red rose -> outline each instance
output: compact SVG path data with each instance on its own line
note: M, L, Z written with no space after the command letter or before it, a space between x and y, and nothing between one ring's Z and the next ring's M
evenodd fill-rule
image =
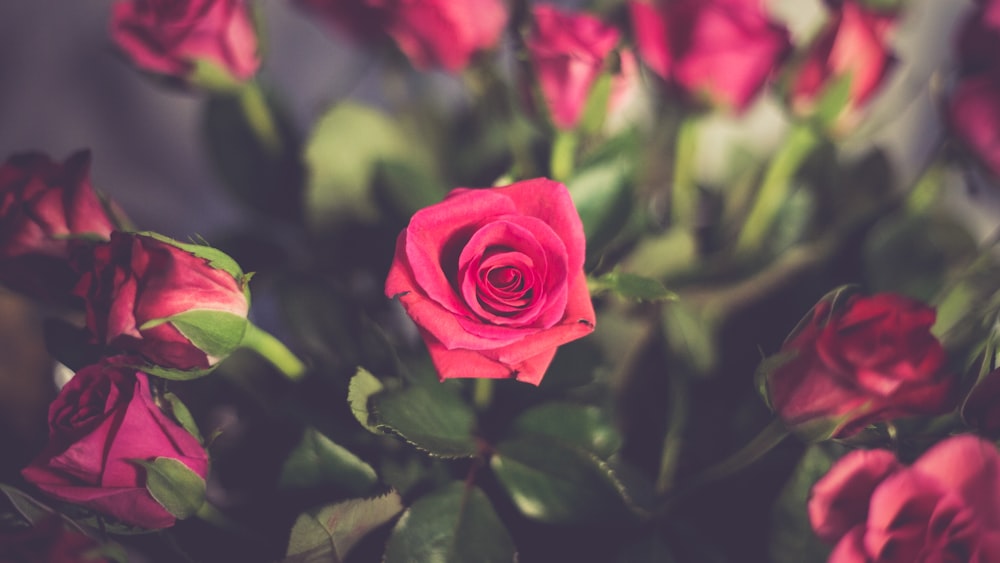
M164 75L185 78L194 70L194 64L199 61L209 62L225 71L238 80L247 80L255 74L260 64L256 34L244 0L124 0L113 5L111 29L112 38L139 68Z
M993 444L971 435L947 438L929 450L909 467L901 465L890 452L883 450L855 451L843 456L813 488L808 508L812 525L820 539L836 545L828 561L835 563L849 563L938 561L942 562L987 563L1000 560L1000 455Z
M654 72L690 94L707 97L710 101L741 112L762 88L766 80L790 49L789 33L786 29L770 19L760 0L676 0L634 1L628 2L639 55Z
M297 0L300 4L358 40L371 41L388 35L417 68L439 67L454 72L466 67L476 52L494 47L498 42L506 24L507 15L503 0L466 0L459 2L447 0Z
M183 244L155 235L115 232L108 243L97 245L77 258L79 268L83 273L73 293L85 299L87 326L97 341L115 351L140 355L148 364L142 370L157 375L183 377L182 371L209 369L238 346L246 329L249 300L246 277L232 259L219 251L206 246Z
M593 84L604 68L609 54L618 42L620 34L616 28L591 15L565 12L551 5L536 5L533 9L533 27L527 43L530 58L554 123L559 128L572 129L578 121Z
M105 563L109 560L99 555L100 545L96 540L84 534L69 528L58 515L51 515L32 527L9 533L0 533L0 561L7 563Z
M150 461L162 457L176 459L203 478L207 475L208 463L207 454L196 438L162 412L154 402L147 376L131 369L105 363L82 368L64 387L49 408L49 444L22 472L24 478L52 497L89 508L116 518L124 523L150 529L164 528L174 524L175 518L149 494L145 484L145 471L135 460Z
M939 414L951 408L955 379L946 369L944 349L930 331L936 316L933 308L899 295L881 293L869 297L853 296L837 307L827 299L819 303L801 331L786 341L778 357L786 357L784 361L764 374L769 401L773 409L789 427L813 438L846 437L872 423L907 416Z
M815 102L831 84L840 79L849 76L851 81L846 112L865 104L885 79L894 62L886 38L896 22L894 13L872 11L856 1L844 0L840 2L829 1L833 11L826 26L810 49L802 66L798 70L791 86L791 100L794 108L801 113L810 113Z
M548 179L533 179L498 188L476 190L461 188L453 190L444 201L418 211L397 240L396 252L386 283L386 296L398 298L420 329L441 378L509 378L539 384L558 346L587 334L594 329L595 317L583 270L585 240L582 225L566 187Z
M68 296L75 278L68 260L72 237L107 239L114 227L106 206L94 192L89 179L90 155L89 151L78 151L60 165L41 153L24 153L11 156L0 168L0 284L38 298L56 298Z

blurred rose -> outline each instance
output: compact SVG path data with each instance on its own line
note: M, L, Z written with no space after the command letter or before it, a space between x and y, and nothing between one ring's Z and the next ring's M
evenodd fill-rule
M459 71L468 65L472 56L479 51L489 49L497 45L508 19L503 0L466 0L459 2L447 0L296 0L299 4L359 41L370 42L386 36L390 37L417 68L439 67L452 72Z
M827 0L832 12L826 26L812 45L802 66L798 68L791 86L791 103L797 112L805 114L811 113L816 102L833 83L850 76L850 86L847 104L841 116L849 115L851 111L865 104L884 81L894 62L886 39L897 20L895 14L870 10L855 0Z
M219 251L206 246L182 244L160 236L115 232L109 241L75 257L83 276L73 291L86 301L86 325L98 342L114 351L138 354L149 364L143 370L160 376L160 370L203 370L213 366L236 348L246 330L249 301L246 284L248 280L233 260Z
M49 408L49 441L45 449L21 472L24 478L52 497L109 515L127 524L152 529L170 527L176 519L152 497L145 487L145 470L134 460L151 461L161 457L176 459L204 479L208 469L207 454L196 438L162 412L154 402L147 375L108 362L83 368L64 387Z
M418 211L397 240L396 252L386 283L386 296L397 297L420 329L441 379L465 377L482 378L512 378L538 385L559 346L590 333L594 327L595 317L583 269L585 242L582 224L564 185L547 179L535 179L490 189L456 189L442 202Z
M769 17L761 0L631 0L629 6L639 56L655 73L678 86L685 92L737 111L744 110L762 88L766 80L790 50L789 32Z
M868 424L906 416L941 414L952 407L955 378L946 370L944 349L930 331L936 316L934 309L911 299L887 292L870 296L853 296L837 307L829 300L823 300L817 305L801 330L786 341L778 355L782 362L765 373L767 394L772 408L793 431L814 438L842 438L852 435Z
M0 562L9 563L102 563L110 561L99 554L100 545L95 539L67 527L58 515L53 514L29 528L7 533L0 532Z
M543 4L534 6L532 11L533 21L532 31L527 40L529 55L554 124L561 129L572 129L577 123L594 83L605 67L608 56L619 41L620 34L617 29L588 14L565 12L553 6Z
M949 438L935 445L909 467L901 465L890 452L883 450L855 451L843 456L813 488L807 509L812 525L820 539L836 545L828 561L836 563L887 563L936 562L987 563L1000 560L1000 456L992 443L970 435Z
M964 421L978 432L990 437L1000 437L1000 369L995 369L980 380L976 384L969 393L962 407L961 414Z
M107 239L114 228L108 209L95 193L89 179L90 151L78 151L60 165L42 153L24 153L11 156L0 168L0 283L20 292L38 298L65 300L69 296L75 277L68 260L73 237Z
M111 34L114 41L139 68L156 73L181 78L188 78L197 61L209 62L227 72L232 78L243 81L249 79L257 72L260 62L256 33L245 0L124 0L113 4Z

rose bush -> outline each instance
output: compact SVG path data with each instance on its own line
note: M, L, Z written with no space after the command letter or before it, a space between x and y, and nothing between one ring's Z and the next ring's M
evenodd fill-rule
M766 81L791 48L788 30L769 18L761 0L633 0L628 3L638 54L652 71L690 95L706 98L711 102L738 111L745 109L763 87Z
M581 221L564 185L547 179L533 179L491 189L454 189L444 201L418 211L397 240L396 250L385 288L386 296L398 298L421 332L441 379L464 377L485 378L512 378L538 385L560 345L588 334L594 329L595 316L583 270L585 242Z
M970 434L947 438L930 449L909 467L902 465L891 452L884 450L858 450L843 456L813 488L808 508L811 523L819 538L836 545L828 561L836 563L907 563L921 561L984 563L1000 560L1000 455L993 444Z
M464 69L476 52L494 47L498 43L507 21L506 9L502 0L470 0L459 2L443 0L297 0L300 5L358 41L370 42L386 36L390 37L416 68L439 67L452 72Z
M832 10L828 22L810 48L802 65L798 68L792 81L790 94L793 109L802 114L810 114L813 110L816 102L837 80L850 79L850 86L847 102L840 116L850 119L853 111L864 105L884 82L893 65L894 60L887 41L896 21L895 13L875 11L854 0L827 0L827 6Z
M618 42L620 35L618 29L589 14L567 12L550 5L540 4L532 8L533 30L526 41L533 68L548 107L553 122L558 128L571 129L576 125L595 81L605 67L607 58Z
M218 250L205 246L184 244L151 234L114 232L109 242L94 246L74 258L82 277L73 292L85 300L87 326L97 342L116 352L136 354L147 364L142 367L147 372L170 377L186 377L182 372L193 371L193 376L211 368L238 346L248 326L247 316L249 307L248 278L233 260Z
M105 563L111 560L100 556L100 545L95 539L69 528L59 516L53 514L29 528L9 533L0 533L0 561L7 563Z
M74 244L74 238L93 239L107 239L115 226L108 208L95 193L89 179L90 151L78 151L60 164L43 154L34 152L12 155L0 167L0 283L20 292L39 298L64 300L68 295L75 278L69 263L70 246Z
M207 454L197 439L176 422L163 413L154 401L147 375L121 365L119 361L111 360L83 368L64 386L49 408L49 440L47 446L22 472L24 478L50 496L112 516L127 524L150 529L164 528L174 524L176 518L156 501L147 490L145 469L135 462L167 458L178 460L203 479L209 470Z
M208 62L220 68L234 79L244 82L257 72L260 63L256 33L250 17L247 3L243 0L126 0L115 3L112 10L111 36L120 49L141 69L160 74L184 79L189 77L199 61Z
M952 407L956 378L946 369L944 349L930 331L936 316L935 309L914 300L895 294L882 293L869 296L852 296L841 304L825 298L817 305L798 333L788 339L777 356L778 366L772 365L762 373L770 406L790 428L813 439L850 436L869 424L905 416L940 414Z

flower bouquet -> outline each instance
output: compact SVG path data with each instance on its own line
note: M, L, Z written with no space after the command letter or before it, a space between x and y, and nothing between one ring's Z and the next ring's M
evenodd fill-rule
M828 0L805 4L759 0L597 0L586 2L395 0L116 0L105 13L107 40L136 81L203 105L203 149L244 223L172 237L129 219L142 215L115 201L126 187L95 185L90 171L114 165L115 156L83 148L64 157L32 146L7 156L0 167L0 306L14 311L10 341L45 345L45 374L0 362L0 380L46 389L34 412L46 430L28 437L0 416L0 561L113 562L793 562L1000 561L1000 265L993 238L968 217L1000 179L1000 1L982 0L950 8L955 23L926 28L939 4L915 0ZM348 51L366 60L360 76L340 76L318 115L296 121L265 34L278 12L324 31L330 51ZM33 348L12 344L3 353L16 360ZM931 47L941 64L918 64Z

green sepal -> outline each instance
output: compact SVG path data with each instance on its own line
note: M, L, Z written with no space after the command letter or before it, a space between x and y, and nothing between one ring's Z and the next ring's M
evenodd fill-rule
M252 274L246 274L235 260L222 251L210 246L202 244L184 243L152 231L140 231L132 234L145 236L176 247L208 262L212 268L225 271L233 277L246 296L249 304L249 295L248 284Z
M371 531L387 523L403 511L402 499L397 492L392 491L380 497L360 499L352 499L325 506L316 510L299 515L292 528L286 556L280 563L306 563L327 562L338 563L344 559L358 542Z
M377 481L377 475L373 468L350 451L311 427L306 429L300 441L290 454L284 464L279 481L279 488L306 488L333 485L353 495L362 495L369 491Z
M194 419L189 410L183 402L174 393L167 391L160 395L166 402L173 419L179 423L182 427L198 440L200 444L204 445L205 441Z
M249 322L246 317L223 311L204 309L194 309L163 318L150 320L139 327L140 331L151 329L162 324L169 323L175 328L197 348L203 352L211 359L222 360L238 348L246 333Z
M189 83L204 90L222 94L233 94L238 92L245 86L245 82L237 78L222 66L206 58L197 57L190 60L193 69L187 74L186 78Z
M383 559L383 563L409 563L415 561L432 561L440 563L464 563L473 561L484 563L511 563L518 559L513 541L486 495L477 487L461 482L452 482L446 486L418 499L402 516L396 524L388 541Z
M205 502L205 496L206 484L204 479L179 460L165 457L157 457L151 462L143 460L131 460L146 470L146 488L152 497L171 514L179 519L184 519L196 514Z

